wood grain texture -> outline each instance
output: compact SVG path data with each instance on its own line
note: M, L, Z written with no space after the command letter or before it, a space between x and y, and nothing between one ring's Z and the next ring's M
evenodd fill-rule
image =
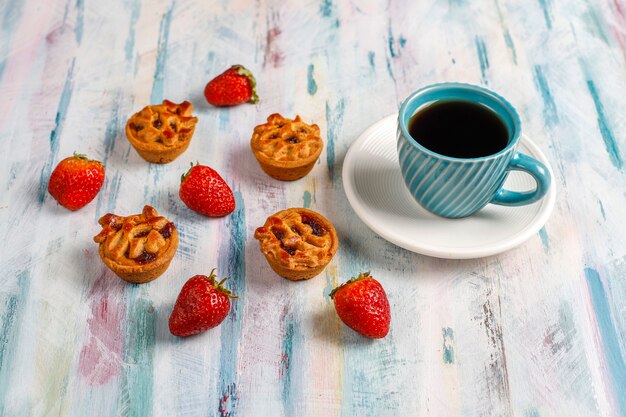
M626 167L626 3L622 0L295 1L67 0L6 0L0 3L0 204L0 416L490 416L626 416ZM508 98L520 112L525 133L545 151L554 168L558 201L547 226L522 246L498 256L467 261L439 260L404 251L372 233L354 214L342 190L342 159L353 140L370 124L396 111L403 98L419 87L444 80L486 85ZM92 236L98 232L97 218L108 212L137 213L147 202L177 225L181 246L164 277L141 286L121 282L100 262ZM274 275L251 236L269 214L293 206L311 207L333 221L340 237L340 251L323 274L313 280L293 283ZM319 124L327 146L309 176L289 184L270 179L261 170L248 147L252 129L274 111ZM131 147L122 131L128 117L148 103L191 100L200 119L191 146L178 160L163 166L145 163ZM184 341L171 336L166 323L180 287L193 274L207 274L214 266L240 297L222 326ZM365 340L338 321L328 295L336 284L369 269L388 290L393 316L390 336L378 341ZM63 209L46 193L47 180L55 164L76 150L106 163L106 182L96 200L76 213ZM207 219L188 210L178 197L179 176L193 160L216 168L236 192L237 211L223 219ZM219 109L208 106L201 95L207 81L236 62L249 67L257 77L261 104Z

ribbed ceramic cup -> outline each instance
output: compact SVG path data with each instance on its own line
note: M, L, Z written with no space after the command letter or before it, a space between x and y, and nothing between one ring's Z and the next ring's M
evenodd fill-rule
M443 83L425 87L411 94L400 107L397 135L397 144L400 168L406 185L417 202L428 211L447 218L460 218L472 215L490 203L507 206L519 206L533 203L541 199L548 191L551 181L548 169L540 162L516 150L520 140L521 122L515 109L502 97L486 88L460 83ZM496 112L506 125L508 132L508 145L502 150L494 154L477 158L456 158L435 153L421 145L410 136L408 126L412 116L429 105L444 100L466 101L486 106ZM502 188L510 170L521 170L533 176L537 184L536 189L528 192L514 192Z

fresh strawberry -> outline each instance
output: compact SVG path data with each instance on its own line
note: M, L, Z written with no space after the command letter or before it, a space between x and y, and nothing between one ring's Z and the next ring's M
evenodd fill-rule
M105 174L104 166L98 161L90 160L84 155L74 153L72 157L66 158L60 162L52 172L48 185L48 191L56 201L64 207L70 210L78 210L94 199L103 185Z
M176 336L183 337L194 335L215 327L221 323L228 314L231 306L230 299L237 299L223 284L227 278L222 279L218 284L213 269L209 277L202 275L193 276L183 286L178 296L169 320L169 328L171 333Z
M258 103L259 99L256 92L256 81L252 73L247 69L241 65L234 65L227 70L210 81L205 87L204 94L207 101L214 106L232 106L244 103L250 103L254 104Z
M206 216L213 217L219 217L227 215L234 211L235 207L235 200L232 191L228 185L218 173L210 167L196 164L192 165L188 172L182 175L179 195L182 201L191 209Z
M329 295L334 301L335 308L340 318L346 325L362 335L372 338L383 338L388 334L390 323L390 306L385 292L381 284L367 273L362 273L356 278L352 278L347 282L336 288Z

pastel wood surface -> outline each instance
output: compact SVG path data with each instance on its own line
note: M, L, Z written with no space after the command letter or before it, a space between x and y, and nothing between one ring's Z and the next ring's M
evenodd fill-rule
M293 1L59 0L5 0L0 3L0 257L0 416L613 416L626 415L626 141L626 2L620 0ZM376 236L352 212L341 186L342 159L353 140L370 124L396 111L401 100L418 87L445 80L481 84L500 92L519 109L525 133L544 150L554 167L558 192L555 211L540 233L515 250L489 258L464 261L439 260L405 251ZM147 203L176 223L180 236L179 250L166 274L148 285L130 285L116 278L100 261L92 238L98 231L97 219L106 213L135 214ZM292 206L311 207L333 221L340 238L340 251L323 274L307 282L289 282L272 273L251 234L271 213ZM273 180L262 172L248 147L252 129L274 111L319 124L327 146L309 176L291 184ZM124 124L132 112L163 99L193 101L199 121L190 149L168 165L148 164L136 154L124 136ZM208 274L214 266L240 297L222 326L185 340L171 336L166 323L180 287L193 274ZM387 338L373 342L354 333L337 319L328 295L333 286L367 269L386 287L392 308L392 328ZM106 163L106 183L95 201L76 213L63 209L46 192L48 176L58 161L78 150ZM210 219L190 212L178 197L179 176L196 160L216 168L236 192L237 210L225 219ZM206 104L201 93L208 80L236 62L247 66L257 76L261 103L219 110Z

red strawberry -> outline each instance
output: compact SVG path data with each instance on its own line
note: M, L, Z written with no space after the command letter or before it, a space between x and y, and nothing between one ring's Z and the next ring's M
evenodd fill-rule
M70 210L78 210L94 199L103 185L105 174L104 166L98 161L90 160L84 155L74 153L74 155L63 160L58 164L51 174L48 186L48 191L56 201L64 207Z
M258 103L259 99L256 92L256 81L252 73L247 69L240 65L233 65L232 67L216 77L207 84L204 91L205 98L211 104L215 106L232 106L248 102L254 104Z
M218 173L210 167L196 164L192 165L188 172L181 176L181 183L179 194L182 201L191 209L206 216L213 217L219 217L227 215L234 211L235 207L235 200L232 191L228 185Z
M340 318L346 325L362 335L372 338L383 338L388 334L390 323L390 306L385 292L381 284L367 273L362 273L356 278L352 278L347 282L336 288L329 295L334 301L335 308Z
M193 276L183 286L178 296L169 320L169 328L171 333L176 336L183 337L194 335L215 327L221 323L229 313L231 303L230 299L237 299L223 284L227 278L222 279L218 284L213 269L209 277L202 275Z

